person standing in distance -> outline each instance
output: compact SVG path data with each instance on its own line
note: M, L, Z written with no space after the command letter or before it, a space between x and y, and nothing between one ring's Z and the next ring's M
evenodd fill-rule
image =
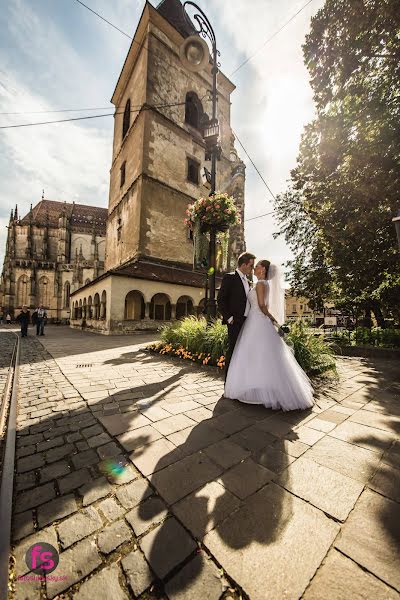
M247 301L247 296L250 290L250 283L248 278L251 276L254 268L255 256L248 252L244 252L238 258L237 269L233 272L224 275L217 298L217 302L219 310L223 318L222 322L228 326L228 350L225 359L225 381L234 348L241 329L245 321L249 308Z
M21 337L26 337L28 334L28 327L30 320L30 313L26 305L23 305L20 314L17 316L16 321L20 324L21 330Z

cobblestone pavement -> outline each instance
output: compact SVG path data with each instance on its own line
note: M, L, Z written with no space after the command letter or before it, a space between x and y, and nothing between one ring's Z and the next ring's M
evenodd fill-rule
M398 544L400 537L400 386L395 381L398 365L350 358L339 361L339 380L319 388L317 403L311 411L280 413L221 398L223 383L216 371L144 353L141 345L151 338L147 336L109 337L49 326L42 344L35 338L22 339L14 521L15 577L28 574L25 553L36 542L48 542L60 552L59 565L47 581L15 581L15 598L69 598L84 599L168 598L172 600L213 600L239 598L240 590L252 600L373 598L389 600L400 597L400 571Z

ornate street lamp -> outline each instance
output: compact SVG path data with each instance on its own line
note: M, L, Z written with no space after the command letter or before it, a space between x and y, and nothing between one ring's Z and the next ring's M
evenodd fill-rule
M400 211L399 209L397 217L394 217L392 220L393 224L394 222L399 248L400 251Z
M216 192L216 164L219 153L218 141L219 137L219 125L217 117L217 76L219 64L218 60L219 52L216 45L216 39L214 31L206 15L198 5L190 1L185 1L183 7L185 16L193 26L186 11L186 6L192 6L196 12L192 18L196 23L195 29L198 35L189 36L182 44L180 50L180 57L183 65L192 72L198 72L204 69L209 63L210 55L208 45L204 40L208 37L212 47L212 90L211 94L212 102L212 118L206 125L203 136L206 146L206 154L211 158L210 187L210 196ZM216 316L215 285L216 255L216 227L210 227L209 270L209 300L207 304L207 316L212 318Z

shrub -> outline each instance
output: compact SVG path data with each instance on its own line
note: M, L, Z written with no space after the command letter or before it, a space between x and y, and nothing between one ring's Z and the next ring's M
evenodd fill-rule
M392 328L386 328L384 329L377 327L370 329L362 327L358 327L352 331L347 330L333 335L332 337L339 345L368 346L392 348L400 347L400 329Z
M150 351L169 354L203 364L215 365L223 369L228 342L227 329L218 318L208 325L205 318L190 316L174 323L165 325L161 329L161 342L148 347ZM290 332L285 337L286 343L293 348L295 356L301 367L309 374L318 374L335 368L334 349L332 345L308 332L306 325L299 321L290 325Z
M292 345L296 359L305 372L311 375L319 374L331 370L336 370L334 345L326 341L321 337L314 336L313 332L308 329L306 324L302 322L302 319L290 324L290 331L287 336L289 344Z

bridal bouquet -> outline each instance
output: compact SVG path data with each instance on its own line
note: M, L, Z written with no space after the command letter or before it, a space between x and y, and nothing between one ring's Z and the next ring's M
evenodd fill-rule
M284 325L278 327L277 331L280 337L285 337L286 334L290 331L288 327Z
M203 232L207 231L214 226L217 230L222 231L226 230L232 225L240 224L241 220L233 198L226 193L219 193L219 192L205 198L200 198L192 204L189 204L186 211L186 217L183 222L192 229L198 224Z

